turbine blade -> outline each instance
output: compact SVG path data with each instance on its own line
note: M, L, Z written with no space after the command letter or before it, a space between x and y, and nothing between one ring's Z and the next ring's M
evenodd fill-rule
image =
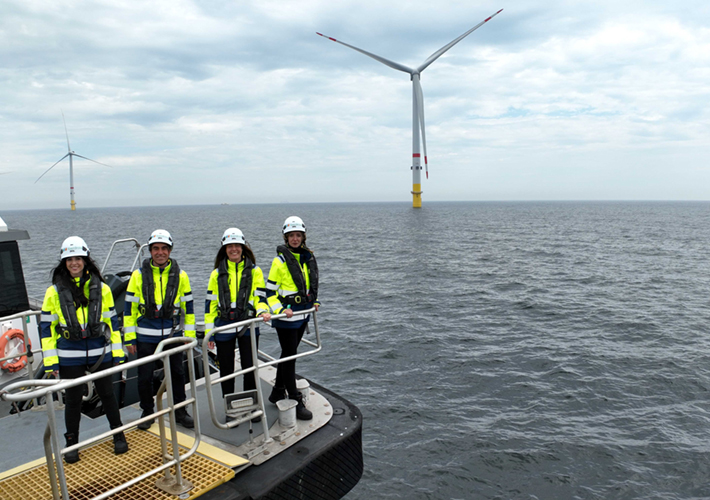
M423 148L426 177L428 180L428 160L426 142L424 111L423 94L419 78L414 78L413 80L416 92L415 93L417 100L417 113L419 120L420 128L422 139L422 144Z
M71 153L71 149L69 141L68 132L66 125L65 116L64 118L63 110L61 111L62 115L65 129L65 131L67 142L68 148L68 152Z
M59 160L43 173L35 182L36 183L47 173L59 163L68 156L70 156L70 153L67 153Z
M421 72L442 55L452 47L471 33L480 27L494 17L500 13L504 9L500 9L499 11L489 17L466 32L457 38L434 53L421 65L417 69L418 72Z
M370 57L392 68L406 73L413 74L415 71L408 67L361 49L340 41L326 35L316 32L318 35L340 44L350 48Z
M75 153L70 153L74 156L85 159L104 166L111 168L114 168L111 166L94 160Z

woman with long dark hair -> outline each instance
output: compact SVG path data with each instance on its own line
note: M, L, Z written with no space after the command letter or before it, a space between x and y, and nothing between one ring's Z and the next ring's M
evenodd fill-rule
M282 352L280 357L284 358L295 355L308 323L309 316L297 312L315 307L317 311L320 305L317 299L318 291L318 268L314 254L306 245L306 226L299 217L291 216L286 219L282 231L285 244L277 247L277 257L273 260L266 285L266 298L272 314L286 314L286 319L272 319L272 326L276 328ZM297 401L296 414L298 420L312 420L312 413L306 408L304 400L296 385L295 360L278 363L275 383L269 401L274 403L287 397Z
M124 361L124 353L111 290L104 282L99 270L91 258L89 248L81 237L71 236L62 243L59 263L52 272L52 285L47 289L44 299L40 322L41 338L45 371L63 379L75 379L86 374L105 370ZM65 406L66 444L70 447L78 442L84 386L80 385L66 390ZM111 376L94 380L94 385L102 403L104 411L112 429L122 426L119 409L113 390ZM129 451L124 433L114 434L114 454L121 454ZM78 449L64 455L65 462L74 463L80 459Z
M262 317L267 321L271 320L268 307L262 299L264 292L264 280L262 271L255 263L255 257L242 232L237 228L229 228L224 232L209 281L205 309L205 334L214 328L256 317ZM244 327L239 330L234 328L215 334L209 348L216 346L221 377L234 372L235 362L235 345L239 350L241 368L245 369L253 366L249 327ZM243 390L248 391L257 388L253 372L243 376ZM234 392L234 379L221 382L223 397ZM259 329L255 328L257 339L258 344Z

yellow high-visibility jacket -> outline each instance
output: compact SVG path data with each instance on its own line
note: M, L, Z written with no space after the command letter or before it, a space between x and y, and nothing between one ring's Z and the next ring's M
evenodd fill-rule
M141 268L133 271L127 289L125 301L123 331L126 345L133 345L136 341L157 344L162 340L169 337L183 334L179 324L175 324L176 320L160 318L156 319L148 318L144 316L145 301L143 295L143 278ZM188 275L181 269L179 277L179 283L173 307L184 316L184 336L195 338L195 322L193 298ZM172 259L164 269L154 266L151 258L150 265L153 275L155 304L162 308L168 282L168 274L172 264Z
M48 288L45 294L40 319L40 329L45 371L50 372L58 370L60 366L70 366L93 365L105 351L103 362L121 363L125 359L118 321L110 288L103 282L101 288L102 320L110 329L110 339L108 344L103 336L95 338L89 338L81 340L70 340L63 337L61 333L63 327L67 327L67 322L61 310L59 295L56 285ZM85 329L88 321L88 306L78 306L77 311L77 320ZM84 286L84 294L88 299L90 280L87 280ZM79 284L80 277L74 279Z
M220 316L219 306L220 302L220 294L218 282L219 269L214 269L210 276L205 304L205 334L216 327L229 324L229 321L223 320ZM256 316L270 311L265 301L265 285L262 271L257 265L252 270L252 281L251 290L248 302L254 309ZM245 263L244 259L238 263L227 260L227 268L229 276L230 299L231 307L235 307ZM212 340L221 341L231 340L237 333L236 328L215 334ZM250 334L248 329L246 335Z
M292 277L285 259L280 253L272 262L268 277L266 284L266 300L272 314L280 314L286 309L282 303L282 298L298 294L298 289ZM272 320L272 325L276 328L297 328L301 326L304 321L308 321L309 316L301 314L294 314L292 318L285 318ZM305 280L305 284L308 292L310 292L310 282L307 262L303 262L302 255L298 253L291 252L300 264ZM321 305L317 300L312 304L306 304L291 306L291 309L295 311L311 308L315 304ZM314 259L313 255L309 252L308 257Z

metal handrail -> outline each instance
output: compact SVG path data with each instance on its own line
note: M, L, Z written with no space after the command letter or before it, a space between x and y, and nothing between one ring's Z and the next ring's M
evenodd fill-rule
M234 427L247 420L261 416L266 414L264 400L259 381L259 370L284 362L315 354L322 349L317 319L317 313L315 307L310 309L296 312L300 315L313 313L313 317L316 340L315 344L309 341L304 342L316 348L308 351L279 359L272 358L256 348L255 324L265 321L261 317L244 320L215 328L206 333L202 343L203 353L207 352L210 340L214 334L236 328L238 332L241 327L248 326L250 330L250 341L254 365L213 380L211 374L208 356L203 356L205 385L212 421L215 426L222 429L228 429ZM212 385L253 372L256 381L257 403L260 409L252 413L224 423L218 421L215 409L214 398L212 391ZM264 443L272 442L267 424L262 426L264 431ZM278 319L286 317L285 313L271 316L271 319ZM257 354L260 354L271 360L263 363Z
M194 454L201 441L198 418L195 427L195 437L193 445L183 456L179 454L175 416L175 410L192 404L193 414L197 415L197 404L193 349L197 344L197 339L186 337L174 337L160 341L154 354L74 379L47 379L15 382L10 384L0 392L0 399L8 401L19 402L41 397L46 399L49 432L45 432L44 443L50 481L54 499L59 500L59 490L61 490L61 498L69 498L62 455L102 440L131 428L137 424L158 417L160 425L163 465L128 481L107 492L93 498L93 500L102 500L158 472L165 471L167 479L170 475L170 467L176 466L175 482L180 486L187 482L182 480L180 463ZM127 370L160 359L164 360L165 377L156 397L158 406L157 412L68 447L62 449L59 439L53 394L58 392ZM187 350L191 397L176 405L173 400L169 363L166 358ZM166 453L164 423L162 417L169 413L173 450L172 459ZM168 391L168 409L162 409L162 393ZM179 343L184 344L166 351L165 346ZM49 465L54 462L57 474L53 474L54 469ZM59 489L56 485L59 478Z
M147 242L140 247L132 264L130 269L131 273L135 268L136 270L136 265L143 254L143 250L148 247L148 246Z
M125 239L121 239L114 241L110 248L107 256L100 270L102 275L104 274L104 271L109 261L115 246L120 243L133 242L137 250L137 254L130 269L130 273L134 270L137 262L147 244L142 245L137 239L133 238L127 238Z

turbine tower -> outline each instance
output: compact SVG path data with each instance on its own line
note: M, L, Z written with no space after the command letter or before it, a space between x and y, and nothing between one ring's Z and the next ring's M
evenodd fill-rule
M68 132L64 115L62 110L62 114L67 142L68 149L68 153L61 158L39 177L35 182L35 184L48 172L67 157L69 157L70 192L70 205L72 211L76 210L73 171L73 158L74 156L85 159L110 168L113 168L110 166L78 154L71 150L68 136Z
M370 57L394 69L410 74L413 85L412 155L412 165L413 187L411 192L413 196L413 208L421 208L421 163L420 140L423 147L425 172L428 179L428 161L426 149L425 124L424 118L423 95L420 82L420 74L430 65L453 46L501 12L504 9L500 10L472 28L428 57L419 67L413 69L351 45L317 32L317 34L330 40L350 48Z

